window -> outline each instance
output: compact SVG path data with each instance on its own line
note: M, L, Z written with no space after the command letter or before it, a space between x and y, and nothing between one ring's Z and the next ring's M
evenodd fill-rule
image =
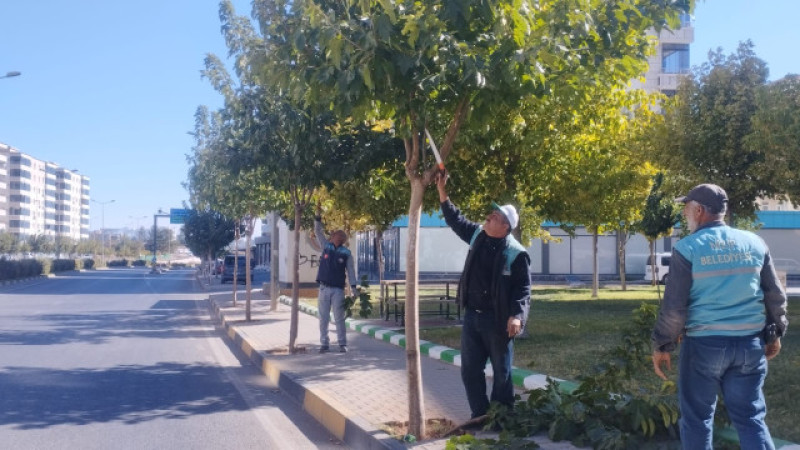
M687 73L690 67L689 62L689 44L664 44L662 47L662 73L670 73L674 74Z
M23 166L30 167L31 165L31 161L29 158L23 157L20 155L12 155L10 158L10 162L13 163Z
M10 182L10 189L14 190L25 191L30 191L31 189L29 184L24 182L15 181L11 181L13 182Z
M29 221L17 220L10 220L9 223L9 227L12 228L26 229L30 228L30 223Z
M31 175L29 171L20 169L11 169L10 174L10 176L15 177L23 178L27 179L31 179Z
M56 195L56 194L55 190L46 189L45 191L45 195L49 197L55 197Z
M688 13L686 12L682 12L679 17L680 19L680 24L681 28L686 27L691 25L692 16Z
M10 208L9 213L10 215L21 216L30 216L30 210L26 208Z
M30 199L28 196L16 194L12 194L11 196L10 194L10 202L17 203L30 204Z

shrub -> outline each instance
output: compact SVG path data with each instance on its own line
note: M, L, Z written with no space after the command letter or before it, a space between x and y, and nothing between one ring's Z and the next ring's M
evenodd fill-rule
M95 266L95 262L92 258L87 258L82 260L82 267L85 269L93 269Z
M107 265L109 267L126 267L129 265L129 261L126 259L122 259L120 260L113 260L108 262Z
M50 273L56 273L58 272L75 270L76 268L75 260L71 259L58 259L50 261Z
M0 258L0 280L11 280L43 275L43 266L42 262L32 259L12 260L8 260L4 258Z
M46 275L52 273L53 273L53 261L49 259L42 259L37 261L42 265L42 274Z
M137 259L137 260L132 261L131 265L135 267L142 267L146 266L147 262L145 260L141 259Z

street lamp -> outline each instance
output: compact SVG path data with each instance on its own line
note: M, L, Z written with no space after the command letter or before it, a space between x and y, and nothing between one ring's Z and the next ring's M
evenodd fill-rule
M104 221L104 209L105 205L115 202L115 200L111 200L103 202L95 200L91 201L101 205L101 231L102 253L102 265L105 266L105 242Z
M21 72L17 71L11 71L4 74L6 75L0 76L0 79L4 78L8 78L20 76L21 74Z

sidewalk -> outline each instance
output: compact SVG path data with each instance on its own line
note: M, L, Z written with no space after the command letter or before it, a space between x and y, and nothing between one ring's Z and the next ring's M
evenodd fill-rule
M239 293L236 307L232 307L231 290L225 292L212 292L209 296L211 306L229 336L280 389L303 405L304 409L338 438L353 448L372 448L436 450L445 449L446 439L405 444L390 436L380 428L383 423L408 421L408 405L405 349L366 334L348 332L348 354L337 353L335 326L331 325L332 353L318 354L319 344L318 318L300 311L297 345L306 349L294 355L288 354L290 307L280 303L276 312L270 312L270 301L258 290L253 290L252 322L244 322L244 292ZM469 419L470 413L461 381L459 367L436 359L421 356L426 419L445 418L459 424ZM543 437L535 437L536 441L545 449L559 450L576 449L569 443L554 443ZM479 434L484 437L492 436L489 432Z

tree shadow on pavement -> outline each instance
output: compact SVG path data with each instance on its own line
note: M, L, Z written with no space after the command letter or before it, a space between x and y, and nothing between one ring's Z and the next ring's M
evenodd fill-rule
M0 426L13 426L19 429L36 429L65 424L84 424L119 421L128 425L158 419L180 419L191 415L208 414L229 410L247 410L248 406L233 387L228 386L220 396L223 368L200 364L159 363L151 366L131 365L100 369L82 369L64 370L27 367L9 367L0 373L0 384L5 392L0 399Z
M169 339L195 337L205 337L205 332L197 328L198 320L205 320L208 313L205 300L175 300L159 300L148 310L99 311L71 314L47 314L16 316L5 316L3 329L0 333L0 344L13 345L50 345L76 343L102 344L113 338L122 338L131 337Z

